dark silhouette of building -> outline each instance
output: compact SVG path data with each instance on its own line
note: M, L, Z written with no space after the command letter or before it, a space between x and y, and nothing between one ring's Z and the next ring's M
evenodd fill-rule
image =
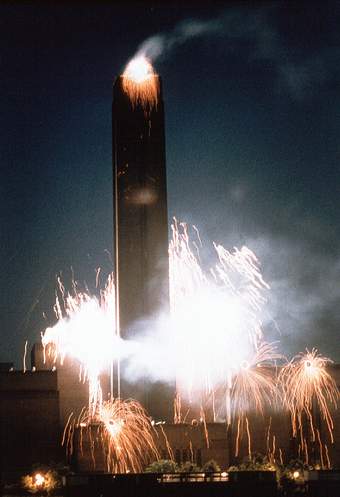
M168 230L166 182L164 118L161 81L158 75L151 75L155 80L158 92L157 103L146 108L141 102L132 100L123 87L123 76L118 77L113 88L112 122L115 226L115 269L117 289L117 307L121 336L130 338L161 309L168 310L169 304ZM169 403L163 401L167 394L160 386L152 387L145 382L138 385L128 385L122 381L121 386L121 396L126 397L132 396L140 400L150 413L156 417L169 417Z
M32 465L39 463L48 463L52 461L60 461L63 457L63 452L61 446L61 435L62 429L59 416L59 392L57 386L57 373L52 371L7 371L2 367L0 373L0 475L9 475L19 470L22 472L31 470Z
M117 78L113 90L112 122L113 140L113 159L115 186L115 226L116 274L119 297L119 313L121 334L125 337L132 334L134 323L148 317L168 303L169 276L168 271L168 230L165 156L164 115L160 77L151 76L158 79L159 95L157 104L146 111L141 103L134 104L122 87L122 76Z

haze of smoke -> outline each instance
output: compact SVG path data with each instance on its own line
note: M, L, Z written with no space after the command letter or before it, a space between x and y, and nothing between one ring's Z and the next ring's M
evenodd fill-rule
M278 92L284 90L296 99L302 99L310 96L314 89L322 85L333 78L339 78L339 73L337 61L340 53L340 47L328 47L327 51L312 51L308 55L304 50L297 48L293 49L275 24L274 19L280 17L280 7L273 5L251 9L247 8L230 9L221 12L219 16L209 20L191 19L182 21L175 26L173 30L152 36L144 41L137 50L137 56L144 55L153 62L170 55L172 51L194 39L210 37L222 37L227 51L243 50L247 45L248 53L245 58L245 64L260 60L267 66L271 66L276 74L275 86Z
M340 271L340 258L329 254L320 254L309 243L268 234L264 237L247 240L247 244L257 253L263 265L264 272L271 286L271 290L268 297L267 312L267 317L264 321L264 329L271 328L270 340L279 340L279 350L288 358L308 348L316 347L322 355L328 356L337 363L340 359L340 353L339 348L335 347L340 321L339 305L340 293L339 283Z
M144 41L139 48L136 55L144 55L153 62L157 59L167 54L177 47L184 44L192 39L220 33L224 30L223 20L218 18L207 21L197 20L186 20L181 22L170 32L153 36Z

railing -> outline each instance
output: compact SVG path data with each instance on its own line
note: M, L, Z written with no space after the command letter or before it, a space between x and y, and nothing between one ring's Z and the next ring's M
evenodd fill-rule
M162 473L157 475L157 481L160 483L188 482L209 482L213 481L215 482L220 481L224 481L224 482L229 480L228 473L226 472L190 472L188 473Z

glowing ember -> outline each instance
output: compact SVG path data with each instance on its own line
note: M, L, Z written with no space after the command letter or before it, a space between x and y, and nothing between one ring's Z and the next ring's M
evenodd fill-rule
M159 84L158 77L155 73L151 63L142 55L131 60L126 67L122 76L123 80L123 90L128 94L131 101L134 106L139 104L147 111L151 109L152 107L157 106L159 90Z

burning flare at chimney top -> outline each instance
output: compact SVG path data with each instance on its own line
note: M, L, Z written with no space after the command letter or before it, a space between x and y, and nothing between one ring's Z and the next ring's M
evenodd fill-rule
M152 108L157 106L159 91L159 83L158 76L154 71L153 66L145 56L141 55L132 59L127 65L122 76L122 83L123 89L129 97L133 106L140 105L146 110L150 110Z

